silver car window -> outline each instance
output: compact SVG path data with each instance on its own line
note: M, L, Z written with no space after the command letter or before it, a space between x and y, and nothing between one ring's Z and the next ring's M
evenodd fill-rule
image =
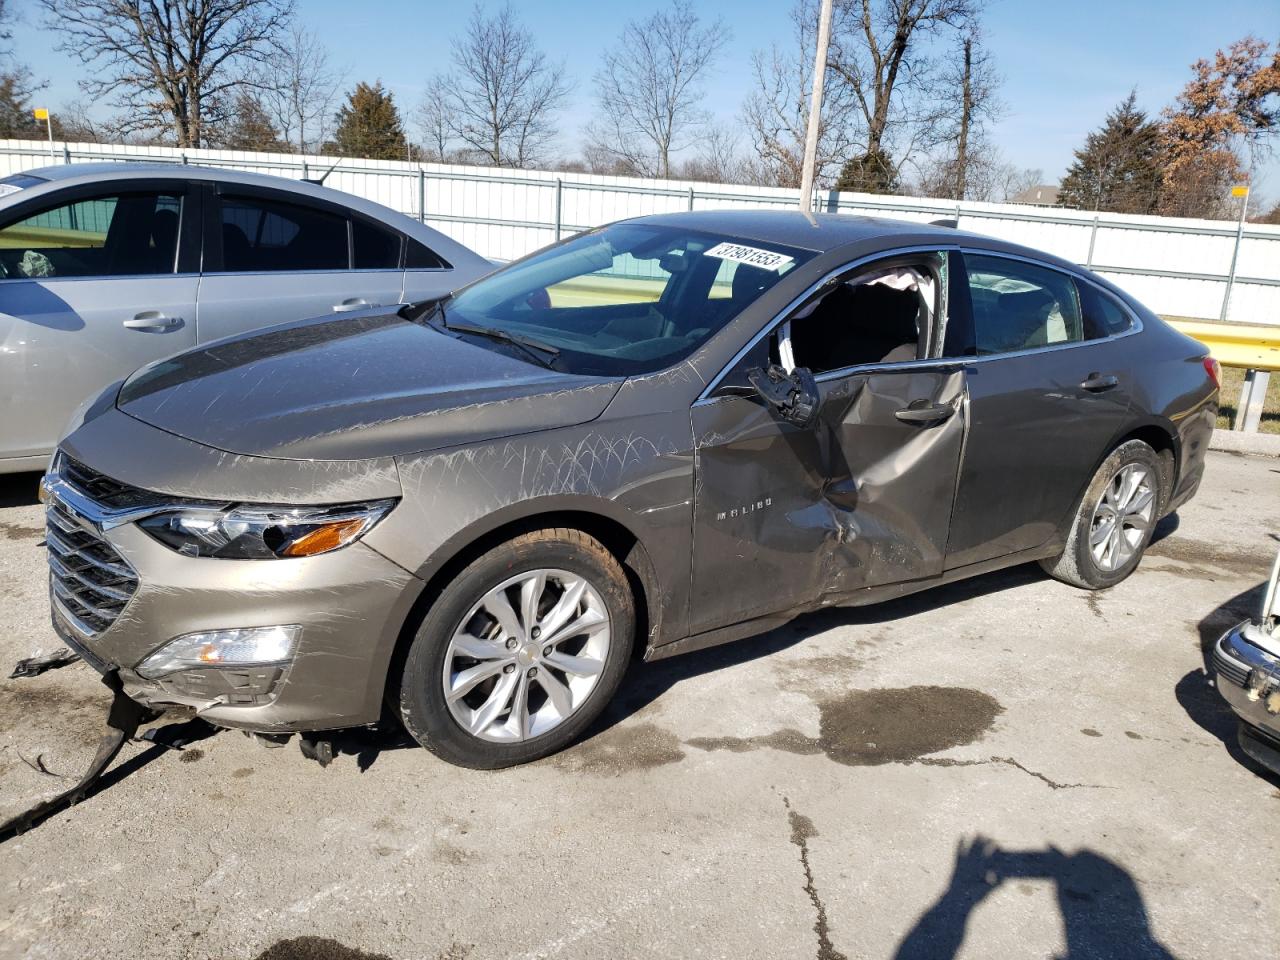
M0 227L0 279L39 279L80 277L136 276L170 274L175 271L183 199L179 195L156 192L107 194L58 204Z

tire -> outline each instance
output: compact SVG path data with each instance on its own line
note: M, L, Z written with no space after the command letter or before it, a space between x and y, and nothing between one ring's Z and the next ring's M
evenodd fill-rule
M495 769L530 762L560 750L576 739L601 712L617 689L629 661L635 630L634 600L625 574L617 559L596 539L576 529L548 528L528 532L494 548L469 564L445 587L420 624L406 657L399 697L400 713L406 729L419 743L445 761L468 768ZM526 616L531 601L537 612Z
M1077 508L1063 552L1058 557L1041 560L1039 565L1055 579L1089 590L1105 589L1120 583L1136 569L1149 542L1166 497L1162 485L1165 471L1157 453L1143 441L1133 440L1120 445L1100 465ZM1115 517L1120 517L1119 535L1116 531ZM1140 479L1129 489L1134 477Z

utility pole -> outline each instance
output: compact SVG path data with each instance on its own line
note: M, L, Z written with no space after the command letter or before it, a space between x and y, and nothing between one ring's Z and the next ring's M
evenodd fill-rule
M806 213L812 212L813 187L815 176L816 159L823 102L823 92L830 36L833 0L822 0L819 19L813 81L806 137L799 201L800 210Z
M967 185L968 142L973 110L972 71L972 55L973 37L972 33L964 38L962 46L963 60L961 118L957 145L955 197L958 201L964 201Z

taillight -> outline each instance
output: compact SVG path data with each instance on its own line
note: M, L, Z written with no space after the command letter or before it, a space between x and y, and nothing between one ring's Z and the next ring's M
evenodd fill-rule
M1219 362L1211 356L1203 358L1203 365L1206 372L1213 381L1216 387L1221 388L1221 375Z

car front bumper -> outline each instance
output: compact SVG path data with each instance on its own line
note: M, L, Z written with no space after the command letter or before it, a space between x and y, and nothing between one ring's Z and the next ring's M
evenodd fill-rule
M175 553L131 523L97 533L136 574L137 588L108 627L91 631L56 590L57 578L50 575L53 626L67 644L100 672L117 669L127 695L148 706L185 705L216 725L273 733L340 728L376 722L380 715L387 670L399 633L422 587L421 581L360 542L318 557L277 560L230 560L188 557ZM232 628L297 624L301 629L290 659L270 664L214 666L180 670L155 680L141 676L136 669L149 655L174 638L188 633ZM51 522L49 534L57 537L59 530Z
M1212 651L1212 665L1218 690L1247 728L1242 732L1241 743L1248 753L1275 772L1280 774L1280 658L1262 646L1267 642L1256 625L1247 621L1227 631L1215 644ZM1258 749L1249 749L1255 742L1259 745Z

